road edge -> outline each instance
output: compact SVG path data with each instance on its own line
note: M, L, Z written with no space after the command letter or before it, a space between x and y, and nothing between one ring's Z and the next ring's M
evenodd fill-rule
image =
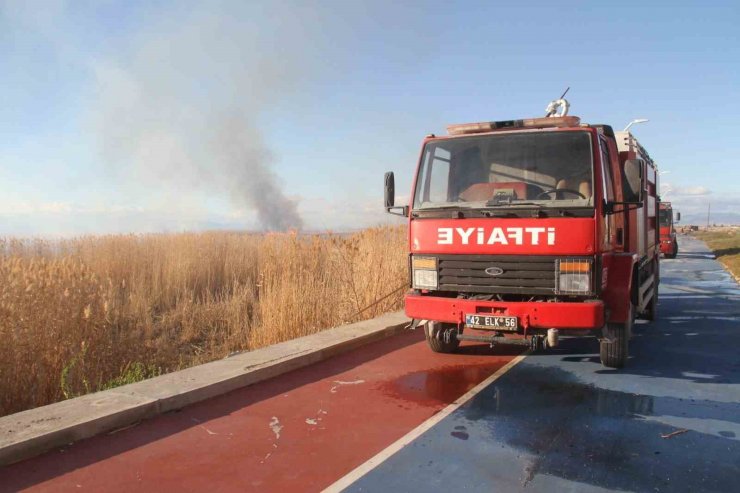
M236 390L318 362L399 333L409 324L404 312L395 312L372 319L330 329L314 334L164 375L140 382L63 401L10 415L0 418L0 467L30 458L52 449L103 433L116 431L157 415Z

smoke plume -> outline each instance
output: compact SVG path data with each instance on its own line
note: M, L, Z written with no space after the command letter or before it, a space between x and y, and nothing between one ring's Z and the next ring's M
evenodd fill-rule
M155 193L168 188L173 196L203 195L229 198L235 210L254 210L261 227L270 230L301 229L302 221L296 206L273 169L273 155L263 142L260 121L268 107L283 95L301 70L301 57L281 46L297 46L301 26L292 26L289 20L282 24L284 31L267 32L255 23L258 15L244 15L232 8L220 11L211 7L206 11L193 11L186 15L162 21L137 34L126 50L117 49L115 56L101 59L94 66L97 94L93 112L94 128L101 146L103 160L121 177Z
M302 221L298 213L295 202L287 198L270 166L271 156L268 151L256 145L258 138L255 131L246 127L246 118L237 116L223 117L216 135L217 139L212 148L218 171L226 173L229 181L228 186L232 201L237 205L250 207L256 210L260 224L269 230L301 229Z

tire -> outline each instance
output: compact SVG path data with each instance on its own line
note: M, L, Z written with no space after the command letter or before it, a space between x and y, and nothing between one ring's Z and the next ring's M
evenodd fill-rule
M607 330L614 340L610 341L603 339L600 342L600 359L603 366L611 368L621 368L625 366L628 360L629 344L633 319L634 308L631 306L628 319L625 323L609 324Z
M628 358L628 339L625 326L611 328L611 332L615 339L613 342L602 340L600 343L600 359L603 366L610 368L621 368L625 366Z
M658 294L657 288L653 296L653 297L647 306L645 310L644 317L647 320L651 322L657 320L657 302Z
M657 320L658 315L658 311L657 307L658 303L659 287L659 276L656 271L655 280L654 279L655 284L653 296L651 300L647 306L643 315L643 318L651 322Z
M444 331L456 328L456 324L429 321L425 327L425 334L428 345L435 353L453 353L458 349L460 342L457 338L453 338L448 342L445 341L442 335Z

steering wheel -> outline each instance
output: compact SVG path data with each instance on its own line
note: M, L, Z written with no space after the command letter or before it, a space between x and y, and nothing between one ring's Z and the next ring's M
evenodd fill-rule
M551 194L551 193L555 193L557 199L557 194L562 192L571 193L579 196L584 199L588 198L583 194L576 190L564 188L552 189L546 190L537 195L536 200L540 199L543 196Z

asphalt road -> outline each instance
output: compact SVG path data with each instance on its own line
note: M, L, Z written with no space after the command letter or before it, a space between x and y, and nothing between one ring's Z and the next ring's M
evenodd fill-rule
M556 351L519 358L517 347L467 345L457 355L437 355L428 350L419 331L408 333L244 389L145 422L125 430L88 440L0 470L0 491L281 491L318 491L326 487L351 491L649 491L735 491L740 474L740 288L699 242L682 236L679 259L663 261L658 323L637 325L628 368L608 371L599 364L597 341L578 339L563 340Z
M552 354L533 354L418 439L350 486L347 491L544 491L615 491L728 492L740 489L740 288L700 241L681 236L679 258L662 261L658 323L638 325L630 349L632 357L627 368L616 371L602 368L598 360L598 345L584 340L570 340Z

